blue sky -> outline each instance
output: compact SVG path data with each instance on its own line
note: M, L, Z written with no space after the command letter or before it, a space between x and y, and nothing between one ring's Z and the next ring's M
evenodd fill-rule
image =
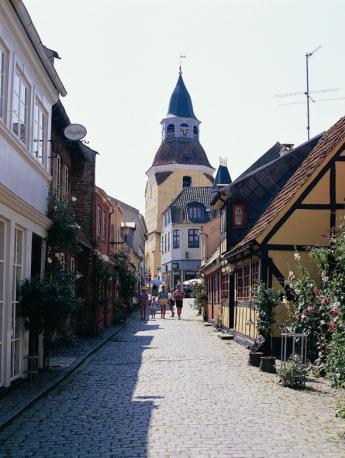
M68 92L63 102L72 121L84 124L88 130L87 141L100 154L97 160L97 184L109 194L144 211L145 172L150 166L161 141L161 119L166 115L169 99L177 80L180 53L187 55L183 62L183 77L192 98L195 113L201 121L200 138L212 165L217 167L220 156L226 158L233 179L276 142L300 144L306 140L306 104L279 105L283 103L304 101L303 97L276 98L276 94L305 90L305 53L323 45L310 60L310 90L339 88L334 92L314 95L317 100L345 96L345 2L341 0L177 0L97 0L23 0L45 45L58 51L61 57L56 66ZM315 135L327 129L345 114L345 100L311 103L311 134Z

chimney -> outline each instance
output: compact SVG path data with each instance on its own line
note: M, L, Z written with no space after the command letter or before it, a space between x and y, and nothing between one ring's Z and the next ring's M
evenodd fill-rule
M293 149L294 145L295 144L290 144L284 143L286 144L281 144L280 150L279 153L280 157L284 156L287 153Z

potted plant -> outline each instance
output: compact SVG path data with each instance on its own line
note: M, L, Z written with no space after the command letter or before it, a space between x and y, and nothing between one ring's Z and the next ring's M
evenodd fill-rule
M259 351L265 342L264 336L260 335L254 340L254 343L249 353L249 355L248 364L257 367L260 367L261 357L263 357L265 352Z
M258 308L256 325L259 335L263 336L266 343L265 354L260 357L260 371L275 373L275 358L273 355L273 326L275 322L274 317L275 310L281 299L281 292L267 287L262 282L258 286L256 293L256 303Z
M293 354L284 365L278 370L279 378L279 382L282 386L291 388L296 389L301 389L305 388L305 382L307 371L306 365L302 363L300 356L296 354Z

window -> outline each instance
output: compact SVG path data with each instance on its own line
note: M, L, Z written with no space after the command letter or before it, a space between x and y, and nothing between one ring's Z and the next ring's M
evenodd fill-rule
M114 224L111 224L110 227L110 241L113 242L115 241L115 228Z
M237 271L237 298L238 300L242 300L243 298L243 269L241 266Z
M167 234L165 234L164 237L164 253L166 253L167 249Z
M161 253L164 253L163 248L164 250L164 236L161 236Z
M20 229L15 227L14 240L13 276L12 293L11 322L11 364L10 375L12 380L16 378L20 375L20 366L21 354L20 356L21 326L20 313L18 292L23 278L24 232Z
M100 206L98 206L97 209L97 225L96 223L97 230L96 234L99 239L101 237L102 229L102 211Z
M167 243L167 247L169 253L170 250L170 233L168 233L167 236L168 242Z
M197 229L189 229L188 232L188 248L199 248L199 230Z
M180 126L180 133L181 137L186 138L189 136L189 128L188 124L184 123L183 122Z
M69 191L70 183L69 172L69 168L66 164L64 167L64 197L68 202L69 198Z
M0 116L3 120L5 117L6 103L6 93L5 95L6 87L6 83L5 79L6 73L6 55L4 51L0 48Z
M193 128L193 134L194 138L198 138L198 128L199 127L195 126Z
M106 241L107 222L107 216L106 212L103 211L103 215L102 228L102 240L105 241Z
M233 205L232 210L232 224L234 228L240 228L245 226L246 224L246 215L245 206L243 205Z
M27 143L28 105L28 90L26 85L22 77L15 71L14 80L13 102L12 109L12 129L15 134L23 143Z
M259 283L259 261L257 260L252 262L252 281L251 286L252 292L252 296L256 297L256 293L257 287Z
M175 136L175 126L173 124L169 124L167 127L167 138L174 138Z
M174 230L173 233L173 249L180 248L180 230Z
M39 163L44 164L45 160L46 142L46 120L47 118L40 105L36 101L34 108L33 141L33 148L32 146L33 155Z
M61 196L61 192L62 188L61 184L62 170L61 157L58 153L56 156L56 196L60 201Z
M184 176L183 179L183 188L190 187L191 187L192 180L190 176Z
M205 210L203 205L199 204L199 205L192 204L192 205L188 207L188 215L190 220L193 221L202 221L204 218L205 214L204 210Z
M243 271L244 272L243 279L243 297L245 300L249 300L250 296L250 265L245 265Z
M75 272L76 270L76 266L75 259L76 258L72 257L70 259L70 270L71 272Z
M229 298L229 275L227 272L223 272L222 275L222 298L227 299Z

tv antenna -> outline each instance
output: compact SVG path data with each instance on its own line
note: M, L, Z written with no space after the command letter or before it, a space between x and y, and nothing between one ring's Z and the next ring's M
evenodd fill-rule
M306 70L306 92L295 92L279 94L275 95L275 97L280 97L297 96L304 95L306 96L307 114L307 135L308 141L310 138L310 102L317 103L315 102L320 102L336 100L341 100L345 99L345 97L334 98L324 99L315 100L310 94L317 94L330 92L334 92L339 90L338 88L326 89L322 89L318 90L310 91L309 78L309 59L323 46L321 45L312 51L305 54ZM291 102L293 103L280 104L283 105L289 105L305 103L306 102Z
M182 59L185 59L186 57L187 56L180 53L179 58L180 58L179 63L179 74L182 75Z

